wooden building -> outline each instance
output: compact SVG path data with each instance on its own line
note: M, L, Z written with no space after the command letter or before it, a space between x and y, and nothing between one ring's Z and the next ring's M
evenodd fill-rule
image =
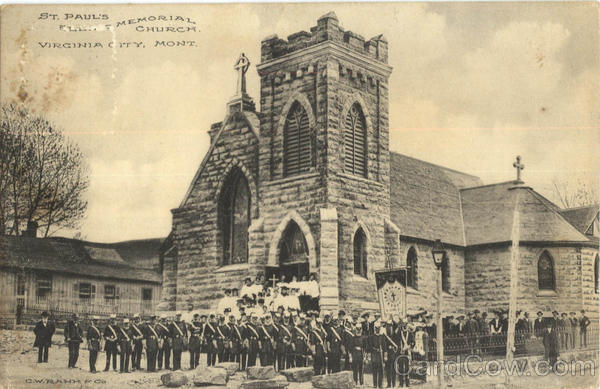
M160 239L152 239L122 242L110 244L88 242L74 239L0 236L0 316L4 322L19 321L27 322L34 316L45 310L61 317L75 312L84 317L91 314L104 316L113 313L120 315L130 315L136 313L147 315L153 313L160 298L162 278L159 271L159 255Z

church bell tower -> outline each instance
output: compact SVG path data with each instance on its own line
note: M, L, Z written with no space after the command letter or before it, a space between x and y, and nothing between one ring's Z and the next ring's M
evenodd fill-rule
M265 232L268 237L270 217L274 209L282 208L281 213L297 212L307 223L314 237L316 258L310 268L319 274L322 292L321 306L333 308L348 305L353 301L365 301L365 295L375 296L373 272L386 267L384 219L389 217L389 160L388 81L392 69L388 64L388 42L381 34L366 41L361 35L342 29L335 14L331 12L318 19L317 24L308 31L295 32L285 40L273 35L261 41L261 62L257 67L260 78L261 92L260 98L261 116L259 155L259 171L261 211L265 217ZM361 242L357 247L355 236L360 236Z

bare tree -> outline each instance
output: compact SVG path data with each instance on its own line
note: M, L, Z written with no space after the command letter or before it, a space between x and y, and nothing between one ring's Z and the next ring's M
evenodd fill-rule
M28 222L36 222L43 232L43 236L47 236L65 227L75 228L84 215L87 205L84 194L89 184L88 166L82 153L76 145L70 141L57 129L41 116L31 114L25 109L12 104L2 105L2 118L0 132L0 233L19 235Z
M572 183L565 181L560 181L554 178L553 183L554 194L556 198L558 198L563 208L571 208L588 205L597 204L599 201L598 192L598 188L589 182L579 179L576 183Z

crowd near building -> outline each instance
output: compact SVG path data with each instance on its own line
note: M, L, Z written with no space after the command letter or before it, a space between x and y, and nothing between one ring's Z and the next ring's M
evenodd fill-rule
M235 363L241 371L253 366L270 366L279 371L299 367L312 369L314 376L352 370L355 384L365 385L364 373L368 371L372 377L373 387L383 387L384 379L387 387L408 386L412 380L427 380L427 363L436 361L436 327L432 320L433 315L422 308L407 313L405 319L396 314L384 319L377 313L347 314L343 309L336 312L299 308L298 296L268 296L269 290L287 289L286 283L269 287L262 284L260 276L255 282L244 284L242 299L230 294L218 303L222 311L206 313L191 312L191 319L185 320L182 313L152 315L144 319L138 314L118 320L115 314L101 324L98 316L92 316L82 325L75 313L64 327L64 341L69 350L68 368L77 368L80 344L87 344L90 372L95 373L104 366L103 372L115 371L126 373L133 371L190 370L226 362ZM516 355L535 352L530 347L540 347L546 358L553 366L561 352L586 349L597 350L598 326L588 332L591 322L582 309L579 315L554 312L545 318L540 311L532 322L527 312L517 312L515 339ZM452 355L476 355L483 358L504 353L508 334L507 311L495 311L491 319L476 310L465 315L445 317L444 334L445 359ZM34 330L36 337L34 346L39 348L38 363L47 363L55 324L44 311ZM100 352L105 354L104 360L97 361Z
M440 239L446 251L441 269L444 354L500 355L506 352L509 322L508 312L513 248L518 245L516 295L515 354L545 353L550 361L564 351L598 348L598 205L563 210L521 180L522 161L515 162L518 179L484 186L478 177L390 151L389 86L388 42L381 34L369 39L342 27L334 12L319 17L316 26L281 39L274 34L261 41L261 59L256 67L260 81L260 111L246 91L246 75L251 62L243 53L234 67L238 73L237 93L227 104L226 117L209 128L210 146L179 206L173 210L172 232L163 240L100 244L64 238L0 237L2 313L21 320L19 311L45 312L35 329L40 364L48 360L48 341L59 327L69 347L68 367L76 367L80 343L88 347L90 370L95 372L99 353L105 353L104 370L141 370L141 354L146 354L146 370L195 368L202 363L237 362L241 370L253 365L272 366L277 370L310 366L317 375L351 368L356 382L363 385L366 360L376 387L409 384L408 364L436 360L435 288L438 271L430 256L435 241ZM399 268L406 269L403 285L405 313L381 316L375 272ZM63 319L51 317L61 311Z

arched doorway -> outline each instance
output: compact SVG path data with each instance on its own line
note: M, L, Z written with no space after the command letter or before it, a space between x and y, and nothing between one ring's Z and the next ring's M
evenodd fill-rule
M294 220L290 220L284 230L279 241L277 248L277 265L272 265L267 267L267 278L272 281L274 276L279 280L286 280L288 283L294 277L299 281L308 276L310 271L309 260L309 252L306 238L299 226Z

